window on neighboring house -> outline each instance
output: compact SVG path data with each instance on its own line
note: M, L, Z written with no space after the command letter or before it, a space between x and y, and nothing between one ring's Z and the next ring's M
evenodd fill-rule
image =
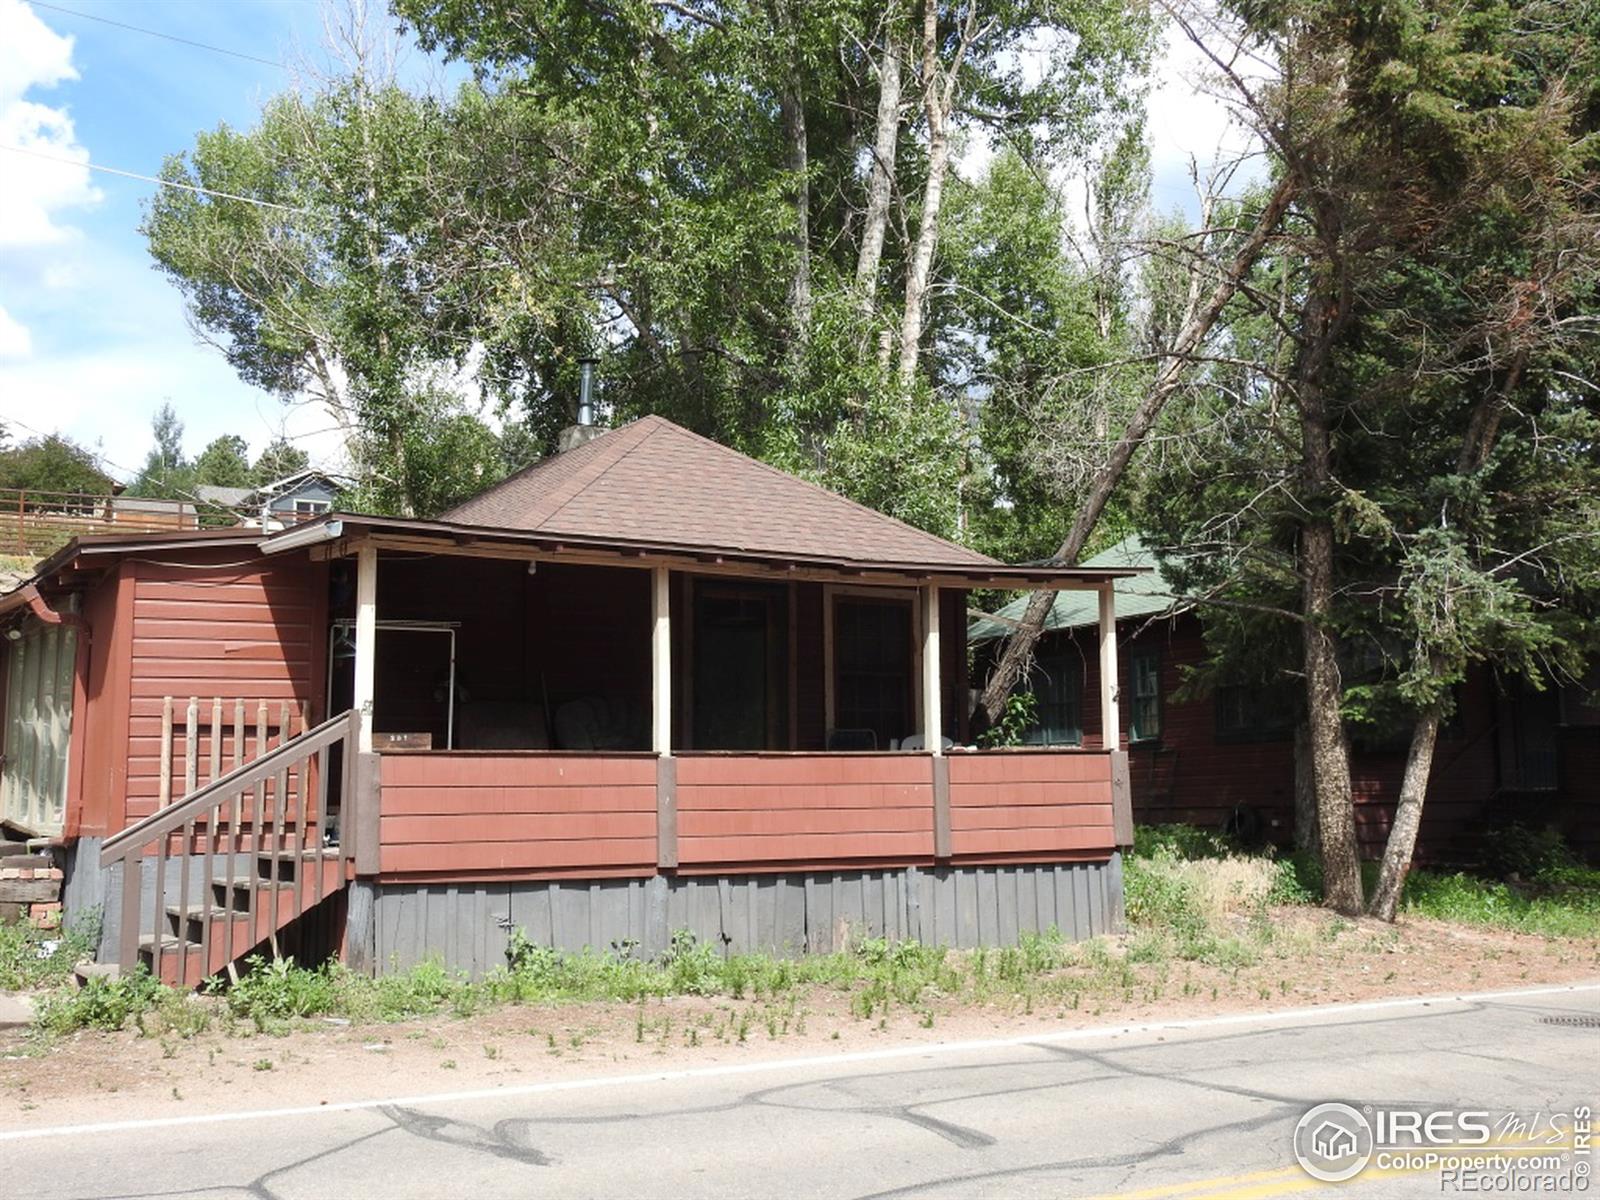
M331 507L331 501L310 499L295 499L294 504L294 512L298 515L315 515L329 511Z
M1161 696L1161 656L1158 648L1148 647L1134 650L1129 657L1129 742L1157 740L1161 734L1162 711Z
M912 603L908 600L839 596L833 607L834 727L840 730L873 731L878 749L889 749L891 742L915 734Z
M1498 697L1499 772L1501 788L1514 792L1544 792L1558 790L1560 784L1558 739L1559 701L1552 688L1538 691L1524 684L1516 684Z
M1029 689L1035 700L1035 719L1023 740L1030 745L1080 745L1082 740L1081 714L1082 672L1080 659L1074 648L1067 646L1053 649L1037 657L1029 677Z
M1213 700L1216 719L1216 735L1219 740L1247 741L1280 739L1292 735L1294 709L1292 687L1287 683L1260 685L1227 685L1216 688Z

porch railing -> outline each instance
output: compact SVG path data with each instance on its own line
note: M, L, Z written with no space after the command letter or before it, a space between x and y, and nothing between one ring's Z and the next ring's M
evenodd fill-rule
M275 741L280 745L309 729L310 702L303 700L258 700L188 697L186 705L171 696L164 696L162 705L157 808L164 808L200 787L202 762L208 759L207 783L221 777L229 731L228 717L231 709L231 766L235 768L268 752Z
M199 955L201 978L228 964L344 884L343 865L355 857L364 822L358 814L364 788L357 777L362 756L356 753L360 715L348 710L238 766L108 838L101 848L100 867L122 866L117 961L127 970L147 951L153 973L162 978L165 955L175 955L177 979L188 980L191 954ZM343 773L338 812L339 841L320 844L331 829L329 808L332 753L340 747ZM144 912L145 858L154 859L151 912ZM168 904L169 860L177 858L177 903ZM200 871L198 905L191 889L192 871ZM340 864L337 879L329 881L325 868L330 863Z

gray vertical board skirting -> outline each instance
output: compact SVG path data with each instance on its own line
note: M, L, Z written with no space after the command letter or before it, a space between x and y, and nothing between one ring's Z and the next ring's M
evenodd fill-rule
M377 936L375 918L375 899L376 887L368 881L358 879L348 884L347 897L345 941L345 961L352 971L368 975L378 969L382 961L376 953Z
M945 866L807 873L512 882L478 885L374 884L369 925L376 969L403 969L430 958L478 976L503 964L511 931L520 930L533 944L569 952L615 950L654 959L669 949L674 934L684 930L723 955L764 952L786 955L832 952L871 936L958 948L1015 945L1023 936L1055 930L1074 941L1120 930L1123 918L1121 858L1115 855L1107 862L1006 866ZM363 901L352 888L350 918L353 926Z
M120 871L114 873L99 866L99 853L103 839L96 837L78 837L68 849L62 862L63 878L61 896L63 921L68 929L87 919L98 919L101 923L101 941L96 953L98 958L106 946L105 931L111 927L106 906L114 901L121 908L117 888L120 884Z

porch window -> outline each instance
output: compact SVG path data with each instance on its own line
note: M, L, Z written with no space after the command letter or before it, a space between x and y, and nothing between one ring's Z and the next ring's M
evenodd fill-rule
M836 597L833 611L834 725L837 730L872 731L878 749L888 749L892 743L917 731L913 690L913 614L911 601L897 598L878 599L851 595Z
M1162 712L1160 678L1161 658L1159 648L1147 647L1134 650L1130 656L1130 707L1129 742L1155 741L1160 737Z
M1082 745L1081 705L1082 687L1082 667L1077 653L1071 648L1061 647L1037 657L1029 676L1029 689L1035 700L1035 721L1022 740L1031 745Z

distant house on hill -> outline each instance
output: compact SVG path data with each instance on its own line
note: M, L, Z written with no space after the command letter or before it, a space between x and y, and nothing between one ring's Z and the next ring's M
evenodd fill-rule
M203 485L196 488L196 499L215 508L231 510L239 515L239 524L269 529L279 529L330 512L344 488L334 477L317 469L306 469L272 482L251 488L240 488Z
M1144 569L1118 578L1115 585L1123 744L1128 749L1134 816L1140 822L1180 822L1229 829L1252 839L1287 844L1292 840L1294 815L1294 727L1300 696L1293 678L1271 683L1245 681L1178 698L1188 670L1206 662L1203 613L1163 578L1155 552L1135 536L1085 561L1085 568ZM1537 692L1480 665L1459 688L1456 714L1440 733L1419 842L1419 854L1432 861L1467 862L1482 856L1484 834L1511 822L1559 828L1572 844L1593 857L1600 849L1600 669L1584 684ZM1103 746L1098 706L1087 699L1099 695L1097 612L1093 593L1059 593L1037 650L1031 680L1037 717L1025 740L1038 746ZM1410 732L1407 726L1353 735L1352 765L1359 835L1365 855L1380 854L1393 816ZM982 664L1023 615L1026 597L972 622L968 634Z

